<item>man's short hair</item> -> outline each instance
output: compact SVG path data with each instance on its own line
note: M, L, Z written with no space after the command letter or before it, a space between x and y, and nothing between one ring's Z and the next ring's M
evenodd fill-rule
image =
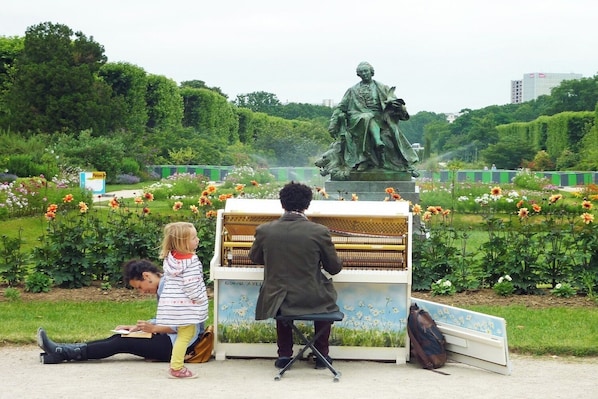
M308 208L312 199L313 195L311 188L306 185L292 181L282 188L279 193L279 197L283 208L286 211L295 211L302 212Z

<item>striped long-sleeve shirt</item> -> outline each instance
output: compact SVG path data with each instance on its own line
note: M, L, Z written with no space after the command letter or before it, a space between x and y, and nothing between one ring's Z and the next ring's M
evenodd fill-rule
M160 296L157 310L156 323L161 325L178 326L196 324L205 321L208 317L208 298L203 278L202 265L195 253L186 257L174 256L171 252L164 260L163 268L165 281L163 290Z

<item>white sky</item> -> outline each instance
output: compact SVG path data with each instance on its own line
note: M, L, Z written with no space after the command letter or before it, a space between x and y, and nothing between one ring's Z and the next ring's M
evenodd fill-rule
M375 79L396 88L396 93L406 101L408 110L412 115L420 111L457 112L464 108L478 109L491 105L502 105L510 102L510 83L529 72L560 73L580 73L586 78L598 74L598 59L596 27L598 4L597 0L455 0L451 1L431 0L222 0L218 1L176 0L107 0L96 2L81 0L10 0L0 6L0 36L24 36L27 28L45 22L64 24L103 45L109 62L127 62L140 67L149 73L168 77L179 83L186 80L203 80L209 86L219 87L232 101L239 94L261 91L274 93L281 102L298 102L320 104L325 98L338 102L348 87L358 82L355 70L359 62L368 61L375 67Z

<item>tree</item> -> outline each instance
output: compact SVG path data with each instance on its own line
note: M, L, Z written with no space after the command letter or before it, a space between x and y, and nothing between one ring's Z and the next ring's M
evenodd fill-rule
M27 28L24 43L24 49L14 63L14 69L11 73L11 81L5 97L5 103L10 113L7 118L8 122L13 130L22 132L37 131L49 133L60 131L77 131L87 129L102 130L110 116L109 112L111 107L108 87L104 83L96 79L96 73L106 61L103 47L78 31L74 34L68 26L47 22Z
M193 80L189 81L185 81L181 82L180 87L181 88L188 88L186 87L199 89L204 88L213 91L222 96L228 99L228 95L224 94L220 88L218 87L211 87L207 86L205 82L201 80Z
M174 81L163 76L153 75L149 75L147 81L147 88L145 97L148 115L147 127L151 129L162 130L170 130L182 127L183 109L183 102L180 90Z
M531 144L528 142L518 138L513 138L511 139L506 139L490 145L485 150L480 151L480 155L487 164L495 164L498 168L505 169L515 169L521 166L523 160L528 160L534 157L535 152Z
M567 111L593 111L598 101L598 74L591 78L584 78L577 80L565 80L558 86L551 90L550 101L551 105L549 110L550 114L555 114Z
M275 94L269 93L263 91L260 91L247 94L242 94L238 95L236 99L233 103L239 107L247 108L255 112L259 112L270 113L270 108L282 106L280 102Z
M114 108L118 111L118 115L114 114L112 120L113 125L111 130L124 130L135 133L140 133L144 131L148 120L146 102L147 82L147 74L142 68L128 63L108 63L103 65L98 74L112 89L112 100L117 106Z

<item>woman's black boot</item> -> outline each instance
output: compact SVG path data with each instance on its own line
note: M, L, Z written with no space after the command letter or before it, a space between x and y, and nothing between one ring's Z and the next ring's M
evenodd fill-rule
M55 343L48 338L44 329L39 327L37 334L37 341L38 345L45 353L40 354L40 362L46 364L54 364L66 361L80 361L87 360L87 344L84 343L80 344L59 344Z

